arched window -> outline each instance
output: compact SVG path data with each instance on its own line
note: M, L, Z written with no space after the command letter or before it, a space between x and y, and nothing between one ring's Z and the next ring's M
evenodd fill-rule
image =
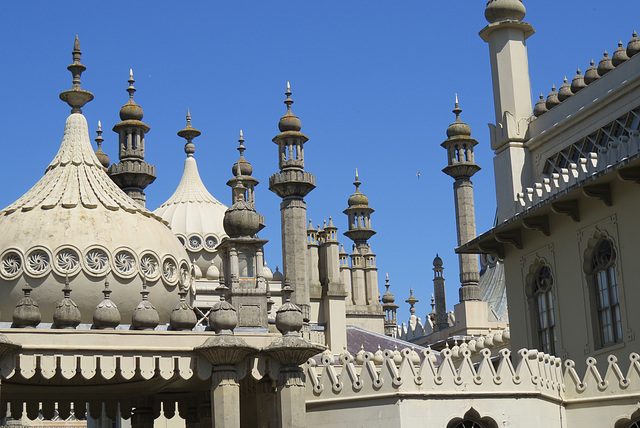
M622 331L620 307L618 295L615 269L616 253L611 241L604 239L598 243L593 255L592 263L593 273L592 272L595 287L596 301L600 334L601 346L607 346L613 344L622 340Z
M447 428L497 428L497 425L494 420L488 417L481 417L479 413L475 409L471 408L462 418L456 418L452 420L447 424Z
M547 354L556 355L556 342L555 321L553 297L553 278L550 267L546 264L539 267L534 278L534 294L537 319L538 341L540 349Z

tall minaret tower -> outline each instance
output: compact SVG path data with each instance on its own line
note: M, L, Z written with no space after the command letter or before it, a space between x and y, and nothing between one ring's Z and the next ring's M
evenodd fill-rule
M460 115L462 111L459 107L457 95L453 112L456 116L455 122L448 127L447 132L448 137L441 145L447 150L448 164L442 171L454 178L454 191L457 229L458 245L462 245L476 237L475 216L473 194L473 185L470 178L481 169L474 161L473 147L479 143L471 137L471 128L460 120ZM473 254L459 254L459 265L461 286L460 291L460 302L469 301L480 301L478 256Z
M521 0L489 0L485 10L485 17L489 23L480 33L481 38L489 43L493 86L496 124L490 124L491 134L491 147L496 153L494 160L494 168L497 182L501 183L497 190L498 220L502 221L515 213L515 204L516 196L524 187L531 186L533 180L531 163L528 149L523 147L532 113L532 100L526 41L534 32L533 27L528 23L522 21L526 14L526 10Z
M308 141L308 137L301 133L301 120L292 113L291 107L293 103L289 83L287 82L286 100L287 110L284 116L280 120L278 125L280 132L273 140L278 146L279 172L269 178L269 189L282 198L281 208L281 223L283 268L284 280L288 282L296 292L292 294L294 303L301 308L305 322L308 323L310 316L310 297L307 273L307 231L306 204L303 198L315 188L315 176L304 170L304 143Z
M143 114L142 108L134 102L133 95L136 90L134 86L133 73L130 69L129 86L127 90L130 100L120 109L120 122L113 127L113 131L119 134L119 163L111 165L108 170L108 174L115 183L130 197L144 207L146 202L146 197L143 190L156 179L155 167L145 162L145 134L150 130L149 126L142 122Z
M433 263L434 278L433 280L434 284L435 306L435 323L437 330L443 330L449 327L446 306L445 281L443 274L444 269L442 260L437 253Z

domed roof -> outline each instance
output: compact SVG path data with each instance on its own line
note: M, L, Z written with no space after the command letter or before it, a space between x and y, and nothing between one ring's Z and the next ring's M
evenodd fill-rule
M280 120L278 125L280 132L292 131L299 132L301 129L301 122L299 118L292 113L291 106L293 104L293 100L291 98L292 93L290 90L290 84L291 83L287 82L287 90L284 94L288 96L284 102L287 106L287 111L284 116Z
M368 205L369 201L367 196L360 192L359 187L361 184L358 177L358 172L356 168L355 182L353 183L356 187L355 193L350 196L348 200L348 206L350 207L355 206Z
M199 243L212 251L222 239L227 236L223 227L223 219L227 207L210 194L204 185L198 171L197 162L193 156L189 155L185 161L183 175L177 188L170 198L153 212L169 223L173 233L183 236L187 239L192 236L204 241ZM210 239L216 239L215 246ZM189 248L197 248L188 243ZM194 245L198 244L194 239Z
M150 287L150 299L156 304L162 320L167 318L178 300L176 286L181 270L188 277L188 260L186 252L162 220L132 200L109 178L91 146L86 118L77 111L67 118L61 147L40 181L18 200L0 212L0 299L0 309L4 316L11 314L15 304L22 296L21 290L27 277L34 288L30 296L39 303L44 323L51 321L56 304L62 297L60 292L65 276L69 277L74 300L79 307L83 322L90 323L96 306L101 300L102 282L107 275L112 276L112 299L120 310L124 323L130 320L138 300L142 274L147 277Z
M526 16L526 9L521 0L490 0L487 4L485 11L485 17L489 23L492 23L503 20L516 20L520 21Z
M455 107L453 112L456 116L456 120L448 127L446 131L448 138L469 137L471 136L471 129L469 125L461 121L460 114L462 111L459 107L458 97L456 93L455 100Z
M133 72L130 68L130 77L128 81L130 85L127 89L127 92L129 92L130 97L128 101L121 109L119 114L122 121L130 120L134 120L141 121L143 117L143 111L141 107L135 103L133 99L133 95L136 90L133 85L135 81L133 78Z
M443 266L443 261L439 256L438 254L437 254L433 261L433 266L437 268L438 268Z

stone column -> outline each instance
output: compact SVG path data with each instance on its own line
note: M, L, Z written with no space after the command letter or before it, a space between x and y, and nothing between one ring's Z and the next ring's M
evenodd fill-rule
M471 181L468 177L458 177L454 183L454 191L456 214L458 238L458 246L476 238L475 215L473 193L473 185ZM461 287L459 291L460 296L460 301L476 300L480 300L479 273L478 256L474 254L459 254L459 266Z
M240 395L236 369L234 365L217 365L213 369L211 392L211 413L215 428L240 428Z

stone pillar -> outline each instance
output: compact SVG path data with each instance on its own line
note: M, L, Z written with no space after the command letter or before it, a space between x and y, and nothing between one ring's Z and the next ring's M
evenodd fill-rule
M280 419L282 428L306 428L306 416L304 374L302 368L298 366L285 366L281 368L278 380L278 399Z
M235 366L231 365L220 365L213 368L211 392L211 413L213 421L213 426L217 428L240 428L240 393Z
M454 193L457 225L458 245L462 245L476 237L475 216L473 193L473 185L470 179L466 177L459 177L454 183ZM459 291L460 301L475 300L480 300L479 273L478 256L474 254L459 254L459 266L461 287Z

